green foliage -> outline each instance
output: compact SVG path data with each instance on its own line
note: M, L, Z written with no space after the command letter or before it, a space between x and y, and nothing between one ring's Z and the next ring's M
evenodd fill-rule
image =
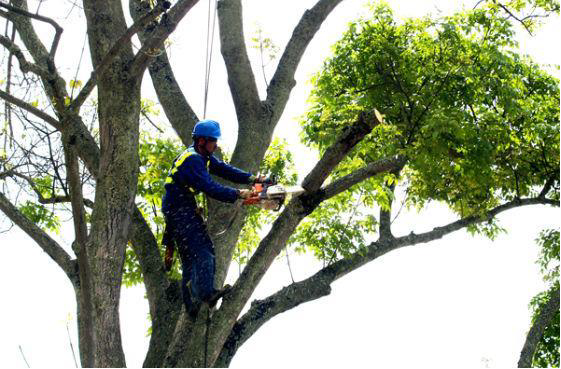
M19 206L19 209L23 215L42 229L42 230L55 232L58 235L60 228L60 221L59 217L55 215L52 211L48 210L46 206L30 201L26 201L24 204Z
M367 246L367 236L375 231L377 226L377 220L372 214L363 214L363 207L366 191L362 190L357 192L350 191L344 192L323 203L311 214L301 224L289 240L289 244L298 252L312 251L318 259L328 263L338 260L343 257L347 257Z
M560 234L559 230L549 229L541 232L536 242L537 242L541 249L539 258L537 262L540 267L540 269L545 281L549 283L556 283L559 281L560 249Z
M233 259L240 264L245 264L253 251L258 245L260 238L259 233L265 225L270 224L276 219L277 214L269 211L264 211L258 207L249 206L247 210L248 214L240 235L236 248L234 252ZM294 167L293 158L292 154L288 151L286 141L274 138L260 166L260 173L269 176L275 176L280 184L289 186L297 183L298 177Z
M533 314L532 321L533 325L547 303L553 290L559 290L560 239L559 234L559 230L549 229L541 232L536 242L540 248L540 255L537 261L544 279L549 285L549 289L537 295L531 300L530 305ZM538 344L532 360L532 367L559 367L560 361L560 315L558 310L555 315L546 328ZM560 298L557 294L556 298Z
M160 246L163 234L165 221L161 211L161 200L165 192L164 186L167 175L174 158L179 155L183 148L179 140L163 139L151 134L144 133L141 136L139 148L140 162L140 168L137 191L137 203L138 207L150 226ZM142 275L138 261L134 252L129 244L126 251L126 255L123 278L123 283L128 286L134 285L142 282ZM178 263L176 263L173 275L179 279ZM163 248L160 250L162 258L165 250Z
M257 24L256 26L255 35L250 39L251 43L251 48L260 50L261 56L262 59L265 54L270 61L274 60L277 56L279 51L280 51L279 47L275 45L272 39L264 36L264 32L262 27Z
M559 1L555 0L518 0L502 1L500 2L487 0L485 6L490 9L499 11L503 11L508 18L516 17L518 22L522 23L525 28L530 32L537 30L542 23L544 18L553 13L559 14L560 6Z
M372 6L372 17L352 23L342 39L334 45L332 56L312 80L315 87L310 97L311 106L303 122L303 142L323 152L335 139L342 128L356 119L359 112L377 109L385 115L385 124L380 125L360 143L332 176L340 177L366 164L392 155L401 154L408 158L408 164L401 174L408 184L408 205L420 208L430 200L443 201L460 216L480 215L505 200L536 194L536 186L542 185L551 177L559 182L559 81L545 72L527 57L518 55L511 25L496 8L477 9L438 19L425 18L396 21L388 5ZM369 182L370 200L375 201L387 197L386 179L380 178ZM493 237L501 229L495 224L490 224L471 229ZM559 195L556 187L554 197Z

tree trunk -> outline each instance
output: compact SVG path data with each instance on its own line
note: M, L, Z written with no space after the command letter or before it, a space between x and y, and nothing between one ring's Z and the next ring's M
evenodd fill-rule
M548 301L541 309L539 314L528 333L525 343L521 352L521 355L518 363L518 367L523 368L528 368L532 366L532 361L539 342L541 339L547 326L559 311L560 302L559 295L559 288L554 288L550 291Z

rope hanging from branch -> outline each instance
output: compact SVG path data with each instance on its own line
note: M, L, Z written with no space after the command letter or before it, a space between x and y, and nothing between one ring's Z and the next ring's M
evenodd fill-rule
M214 39L215 23L216 25L217 0L209 0L208 5L207 28L206 50L205 71L204 99L203 119L207 118L206 117L208 96L210 76ZM212 23L212 27L211 24L211 8L213 8ZM214 2L214 6L210 6L213 4Z

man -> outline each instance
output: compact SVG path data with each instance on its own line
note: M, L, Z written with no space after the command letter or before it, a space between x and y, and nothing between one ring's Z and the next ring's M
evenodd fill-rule
M214 289L215 259L213 245L208 233L203 216L205 210L204 195L225 202L233 203L238 199L244 199L251 196L251 191L247 189L237 189L221 185L210 178L211 173L235 183L246 184L267 181L262 177L257 178L251 174L222 162L212 155L217 148L217 141L221 135L219 123L212 120L205 120L197 123L193 131L193 144L174 160L165 185L166 192L162 201L162 209L166 222L166 229L163 243L169 246L173 241L177 244L182 266L182 293L185 306L192 319L196 318L201 302L205 302L212 306L229 290L229 285L220 290ZM166 268L171 267L171 258L166 254Z

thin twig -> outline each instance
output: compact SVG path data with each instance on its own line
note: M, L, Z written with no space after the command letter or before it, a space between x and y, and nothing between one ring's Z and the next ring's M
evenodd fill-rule
M45 22L51 25L55 28L55 33L49 54L49 58L51 62L54 61L54 58L63 29L59 24L52 19L47 17L34 14L23 9L6 4L0 2L0 6L10 11L11 12L15 13Z
M66 323L66 328L69 341L70 348L71 350L75 365L76 368L78 368L78 366L74 349L71 338L68 326L68 323Z
M291 266L290 262L289 257L288 249L285 250L286 254L286 259L289 271L290 276L293 283L295 283Z
M141 114L147 119L149 123L161 133L164 133L164 131L155 124L149 117L146 113L145 111L141 110Z
M19 349L20 352L24 361L28 368L30 368L30 366L26 359L21 346L22 345L18 345Z

